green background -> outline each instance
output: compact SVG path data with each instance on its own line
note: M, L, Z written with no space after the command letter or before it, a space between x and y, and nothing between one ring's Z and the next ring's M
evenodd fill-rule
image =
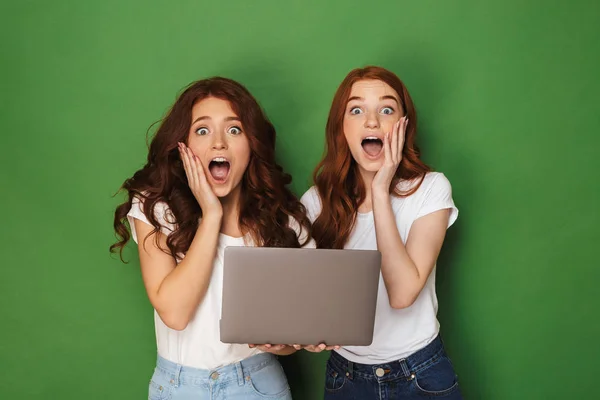
M600 277L596 253L599 236L599 114L600 3L593 1L327 1L77 1L27 1L1 2L0 27L2 50L1 130L2 272L0 283L0 399L144 399L156 356L152 312L141 282L135 246L128 246L125 266L107 253L113 240L112 215L120 197L112 197L122 182L145 162L147 127L162 117L183 87L193 80L217 74L240 80L255 94L278 129L278 159L294 177L293 190L300 195L308 188L310 173L322 154L325 122L334 91L348 70L374 63L393 70L405 81L417 105L423 159L450 178L461 216L449 235L437 267L441 327L467 399L585 399L595 393L600 353L596 285ZM321 399L325 355L303 353L284 360L296 399Z

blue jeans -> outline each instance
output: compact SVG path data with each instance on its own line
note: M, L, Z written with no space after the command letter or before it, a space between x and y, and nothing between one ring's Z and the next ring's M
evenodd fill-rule
M229 399L233 400L250 399L277 399L292 400L291 392L282 366L274 355L267 353L261 353L236 363L212 370L206 370L183 366L169 361L159 356L156 367L149 386L149 400L216 400Z
M462 400L457 378L450 360L445 352L441 339L437 337L433 342L405 359L378 365L370 365L354 363L349 361L334 351L332 351L326 367L325 400L368 400L375 399L379 400L398 399L435 399L439 398L455 400Z

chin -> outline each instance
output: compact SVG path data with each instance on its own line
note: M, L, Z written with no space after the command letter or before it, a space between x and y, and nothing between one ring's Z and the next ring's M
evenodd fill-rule
M232 191L231 187L227 184L228 185L213 185L212 187L213 191L218 198L224 198L228 196Z
M217 189L213 188L213 190L215 194L218 198L224 198L228 196L231 192L228 188L221 188Z
M223 199L235 192L238 187L241 187L241 181L236 183L235 184L231 182L227 182L223 184L217 184L213 183L212 186L213 191L218 198Z
M363 160L357 161L357 163L362 170L366 172L375 173L379 171L383 165L383 160L369 160L361 159Z

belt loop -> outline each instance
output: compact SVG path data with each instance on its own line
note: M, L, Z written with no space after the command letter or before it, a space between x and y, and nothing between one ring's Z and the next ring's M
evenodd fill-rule
M407 364L406 359L400 359L399 362L402 369L402 371L405 377L410 377L411 375L411 373L409 369Z
M176 364L176 368L174 373L173 382L172 382L175 387L178 387L180 383L180 374L181 376L182 365L180 364Z
M348 360L347 368L346 376L350 379L354 379L353 378L354 363Z
M239 386L243 386L244 384L244 374L241 362L237 362L236 364L235 362L235 366L238 379L238 384Z

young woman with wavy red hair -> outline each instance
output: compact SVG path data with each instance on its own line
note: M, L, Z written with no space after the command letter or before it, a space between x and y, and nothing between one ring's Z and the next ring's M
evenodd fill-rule
M245 87L232 80L218 77L194 82L180 95L158 129L151 143L146 165L125 181L122 188L128 192L128 199L115 210L114 227L120 240L111 247L112 251L122 250L131 236L137 242L143 280L149 298L155 310L155 327L159 358L149 388L149 399L207 399L211 398L246 399L262 398L291 399L290 390L283 370L275 356L293 353L295 348L282 345L242 345L221 343L219 333L224 247L231 246L303 247L309 241L310 224L303 206L287 187L291 179L275 161L275 130L256 101Z
M351 71L342 82L335 94L326 127L326 151L314 174L315 185L304 194L302 200L313 223L313 236L318 248L377 249L382 253L382 267L376 312L374 338L371 346L334 348L327 363L325 399L420 399L432 396L450 399L462 399L456 375L439 336L435 287L435 266L447 229L456 220L458 211L453 202L450 183L443 174L434 172L418 158L420 153L415 141L417 123L415 107L405 86L394 73L379 67L367 67ZM308 351L322 351L325 346L307 346Z

